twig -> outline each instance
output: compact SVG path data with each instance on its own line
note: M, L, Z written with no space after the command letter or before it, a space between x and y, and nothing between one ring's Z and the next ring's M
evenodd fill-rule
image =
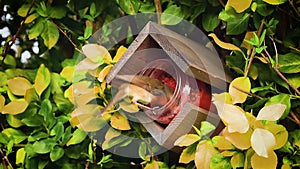
M296 51L300 53L300 49L298 49L292 46L287 46L288 48ZM278 43L282 44L284 43L280 40L275 38L273 39Z
M295 6L294 7L293 0L289 0L289 2L295 12L298 16L299 18L300 16L300 14Z
M236 86L233 86L233 87L241 92L242 92L251 96L251 97L255 97L261 100L264 99L258 95L257 95L253 93L248 92Z
M58 29L68 40L72 45L76 51L80 52L81 54L81 51L77 46L67 34L61 27L52 20L50 21L55 24Z
M224 4L223 0L218 0L222 7L225 8L225 2Z
M4 45L3 51L0 56L4 57L3 58L3 59L0 64L0 66L3 64L5 59L7 55L9 50L13 44L14 44L22 29L24 25L25 21L29 15L34 4L35 0L32 0L31 4L25 16L21 22L19 27L17 31L13 37L12 36L11 40L7 41Z
M275 62L275 67L277 70L278 66L278 52L277 47L275 43L273 38L270 38L272 41L274 47L275 53L275 60L276 64Z
M300 91L290 82L289 81L278 69L272 66L272 64L262 52L261 54L267 62L277 74L278 75L282 78L281 79L285 81L298 95L300 95Z
M300 125L300 121L297 115L292 111L291 110L290 115L291 115L293 120L296 124Z
M161 1L159 0L154 0L156 10L157 16L157 22L160 26L161 24L161 18L162 10Z
M12 169L13 169L13 167L11 163L10 162L7 157L2 150L1 148L0 151L0 155L2 163L2 165L4 168L8 168L7 165Z
M256 53L256 49L257 48L253 47L249 60L246 72L245 72L244 76L247 77L250 71L254 57ZM257 36L260 38L263 28L264 22L262 21L260 25L259 29L257 33Z

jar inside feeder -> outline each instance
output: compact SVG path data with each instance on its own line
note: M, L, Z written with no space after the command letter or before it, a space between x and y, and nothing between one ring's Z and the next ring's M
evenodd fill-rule
M142 86L147 90L151 92L156 97L147 105L141 106L144 110L147 115L152 119L162 124L169 124L173 119L180 111L183 106L188 102L207 110L209 110L211 105L211 94L209 85L208 85L201 81L187 75L180 70L171 60L167 59L158 59L149 63L139 74L140 75L149 77L152 79L156 79L162 82L163 86L160 88L152 88L148 86Z

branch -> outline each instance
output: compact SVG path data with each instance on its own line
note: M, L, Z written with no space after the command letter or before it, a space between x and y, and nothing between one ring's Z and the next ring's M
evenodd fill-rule
M300 126L300 121L298 116L292 111L291 110L290 114L292 117L292 119L289 119L293 121Z
M157 21L160 26L161 24L161 20L162 8L160 0L154 0L156 10L157 16Z
M224 0L218 0L222 7L225 8L226 5L225 4L223 1Z
M293 0L289 0L289 2L293 9L297 15L299 18L300 16L300 14L295 6L294 7Z
M76 51L80 52L81 54L81 51L77 46L67 34L61 27L52 20L50 21L55 24L58 29L68 40L72 45Z
M0 56L4 57L3 58L3 59L0 64L0 66L3 64L5 59L7 55L9 50L11 47L15 42L20 33L22 28L24 25L25 21L29 15L34 4L35 0L32 0L31 4L25 16L21 22L19 27L15 35L11 37L13 38L12 39L6 42L4 45L3 51Z
M281 79L285 81L298 95L300 95L300 91L285 77L277 68L272 66L272 64L266 56L262 53L261 54L262 56L272 68L277 74L278 75L282 78Z
M246 77L247 77L250 71L253 60L256 53L256 49L257 48L253 47L250 57L248 64L247 69L244 75ZM264 22L263 20L260 25L259 29L257 33L257 36L260 38L263 28Z
M13 167L11 163L10 162L7 157L2 150L1 148L0 150L0 154L2 165L4 168L5 169L7 169L9 165L9 168L13 169Z

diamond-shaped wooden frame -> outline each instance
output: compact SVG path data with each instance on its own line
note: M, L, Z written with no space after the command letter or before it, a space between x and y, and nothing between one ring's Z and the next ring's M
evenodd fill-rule
M224 72L224 67L218 67L222 64L216 53L202 45L188 38L150 21L146 25L129 47L120 60L115 65L106 78L106 82L110 83L120 74L135 74L137 70L141 70L150 62L157 59L161 59L161 53L158 53L150 57L138 52L150 49L162 49L168 58L175 63L178 68L187 75L194 77L210 85L212 88L217 89L224 90L232 79L230 75L226 72ZM214 113L209 112L192 104L188 103L181 110L167 127L163 127L154 121L150 119L147 115L142 112L136 114L136 116L146 129L159 144L167 148L172 148L174 143L180 136L191 132L192 125L199 127L201 121L206 120L218 126L216 132L219 132L223 127L218 116ZM210 67L209 71L206 70Z

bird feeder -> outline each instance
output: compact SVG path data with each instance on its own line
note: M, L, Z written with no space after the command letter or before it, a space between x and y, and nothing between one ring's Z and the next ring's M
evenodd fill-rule
M168 85L168 87L173 91L169 100L159 102L150 109L136 113L135 115L138 120L159 144L167 148L172 148L176 140L183 135L192 132L192 125L199 127L201 121L207 121L218 127L216 131L220 131L222 127L220 120L213 105L211 103L211 93L224 92L227 88L228 83L231 81L231 77L224 70L223 65L216 52L203 45L153 22L148 22L132 43L119 61L115 65L106 78L106 81L116 88L122 83L118 77L122 76L129 77L128 75L142 75L157 79Z

